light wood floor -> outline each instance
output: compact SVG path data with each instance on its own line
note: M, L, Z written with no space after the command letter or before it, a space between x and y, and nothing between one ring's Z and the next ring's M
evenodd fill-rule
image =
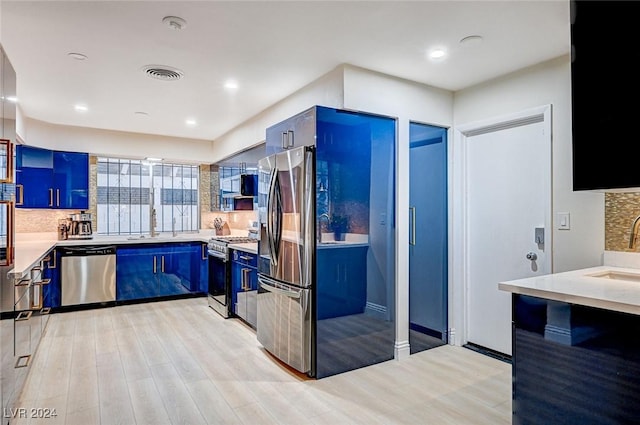
M256 340L255 332L236 319L223 319L208 307L205 298L190 299L125 306L52 315L34 360L18 407L56 409L57 417L48 419L15 420L16 424L161 424L451 424L495 425L511 423L511 365L460 347L444 346L421 352L401 361L391 361L318 380L304 379L285 368L268 355Z

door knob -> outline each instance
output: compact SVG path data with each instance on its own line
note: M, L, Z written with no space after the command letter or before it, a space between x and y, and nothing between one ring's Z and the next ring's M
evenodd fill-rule
M537 254L533 252L530 252L526 254L526 258L531 261L533 261L537 260Z

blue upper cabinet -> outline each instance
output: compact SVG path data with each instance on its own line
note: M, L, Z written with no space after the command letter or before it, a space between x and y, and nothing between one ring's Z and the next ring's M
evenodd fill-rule
M316 125L316 106L266 129L266 156L281 152L285 150L301 146L315 145Z
M53 182L53 151L46 149L37 148L21 145L17 145L16 150L16 206L26 208L53 208L53 199L51 183Z
M89 175L89 157L87 153L54 151L53 156L53 183L55 195L55 207L65 209L89 209L88 197Z
M16 149L16 191L17 207L30 208L88 209L89 165L89 156L85 153L55 151L22 145L18 145Z

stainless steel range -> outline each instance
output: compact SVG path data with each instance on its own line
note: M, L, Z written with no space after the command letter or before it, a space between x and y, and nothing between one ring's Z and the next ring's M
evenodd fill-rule
M208 261L209 271L208 294L208 305L222 316L228 318L230 314L231 300L231 266L229 244L256 242L256 239L247 237L235 236L215 236L210 239L208 243Z

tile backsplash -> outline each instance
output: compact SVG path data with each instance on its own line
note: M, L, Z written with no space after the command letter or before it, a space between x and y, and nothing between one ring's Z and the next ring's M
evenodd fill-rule
M640 214L640 193L624 192L626 193L605 193L605 250L610 251L640 252L640 238L638 238L635 249L628 249L631 227L635 218Z
M58 220L67 218L72 214L80 212L79 210L41 209L25 209L17 208L15 214L15 233L40 233L53 232L57 233L58 224Z

